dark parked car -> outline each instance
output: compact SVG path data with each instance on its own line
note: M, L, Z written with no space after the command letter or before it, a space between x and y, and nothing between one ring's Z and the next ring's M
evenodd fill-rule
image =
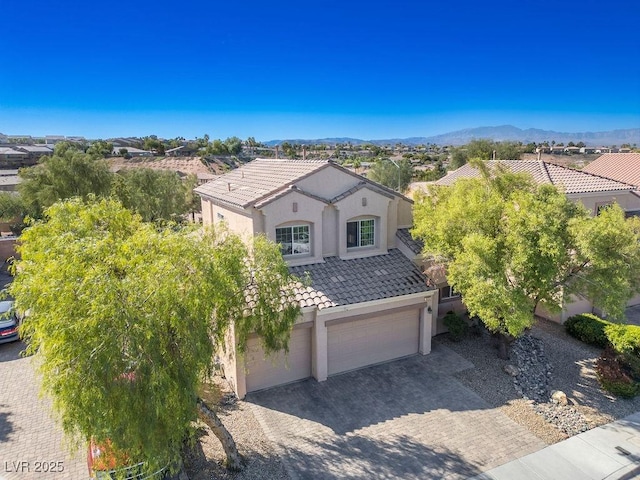
M0 301L0 344L19 340L18 327L18 318L14 309L14 301Z

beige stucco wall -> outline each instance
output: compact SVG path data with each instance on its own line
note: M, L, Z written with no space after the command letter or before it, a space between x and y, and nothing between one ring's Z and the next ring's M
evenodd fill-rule
M337 210L338 224L337 238L338 242L338 255L344 259L376 255L387 253L388 243L388 224L387 220L388 208L391 199L367 188L362 188L353 194L346 197L334 204ZM376 221L375 231L376 239L376 246L357 248L347 250L347 238L346 234L347 222L375 217ZM366 198L366 206L363 206L363 198Z
M397 228L408 228L412 227L413 223L413 204L405 199L399 198L398 199Z
M308 177L295 183L301 190L326 199L331 199L343 193L364 180L331 166L325 168L316 172Z
M286 195L262 207L262 213L264 220L264 231L269 239L276 241L276 228L283 226L310 225L311 255L285 257L290 265L309 264L323 261L323 232L325 227L323 223L323 211L326 205L325 203L295 191L292 191ZM293 211L295 203L297 211Z
M336 209L333 205L327 205L323 211L323 251L324 249L323 255L327 257L332 256L338 256L338 213Z
M637 196L629 192L620 192L620 193L604 195L600 194L572 194L567 196L570 200L582 203L594 216L596 213L596 208L602 205L606 205L614 202L619 204L623 210L640 210L640 198Z
M254 212L251 210L246 211L236 210L221 206L206 198L202 198L201 202L202 204L203 226L215 224L221 221L217 214L222 215L224 221L230 230L241 235L252 235L259 232L254 227Z

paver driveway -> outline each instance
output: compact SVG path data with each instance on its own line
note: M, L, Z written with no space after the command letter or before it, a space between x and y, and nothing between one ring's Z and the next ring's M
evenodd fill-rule
M473 366L443 345L437 345L429 356L418 356L332 377L323 384L310 380L247 395L247 400L270 440L275 444L292 479L365 478L396 478L401 479L424 478L466 478L542 448L546 445L531 433L495 409L452 377L453 373Z
M0 480L82 480L88 478L86 460L83 456L85 452L78 452L72 457L64 447L62 430L50 416L50 402L38 398L39 385L30 358L19 358L19 351L25 347L19 341L14 343L0 345Z

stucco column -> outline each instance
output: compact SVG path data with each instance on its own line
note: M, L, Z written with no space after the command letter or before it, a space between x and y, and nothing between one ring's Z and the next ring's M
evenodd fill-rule
M235 363L236 370L235 375L235 387L236 393L239 399L244 399L247 393L246 382L245 364L243 356L238 356ZM235 354L237 355L237 350Z
M325 381L328 376L328 356L327 352L328 348L328 334L324 319L316 314L314 319L312 345L312 374L317 381Z
M430 304L432 310L431 314L432 320L431 335L433 336L437 335L438 330L437 326L437 322L439 313L439 290L436 290L431 297Z
M428 305L420 310L419 340L419 353L423 355L429 354L431 351L431 342L432 314L431 307Z

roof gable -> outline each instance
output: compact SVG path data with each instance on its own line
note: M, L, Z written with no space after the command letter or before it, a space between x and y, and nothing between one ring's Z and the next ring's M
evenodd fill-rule
M256 159L226 174L217 177L213 180L193 190L201 196L212 198L220 202L243 208L265 204L287 193L288 189L296 186L295 184L326 168L333 168L340 172L360 181L365 186L378 193L392 198L398 196L410 202L411 200L385 187L352 172L328 160L310 160ZM310 193L304 188L298 188L297 191L328 203L334 200L322 197L316 192ZM343 193L334 198L341 197Z

